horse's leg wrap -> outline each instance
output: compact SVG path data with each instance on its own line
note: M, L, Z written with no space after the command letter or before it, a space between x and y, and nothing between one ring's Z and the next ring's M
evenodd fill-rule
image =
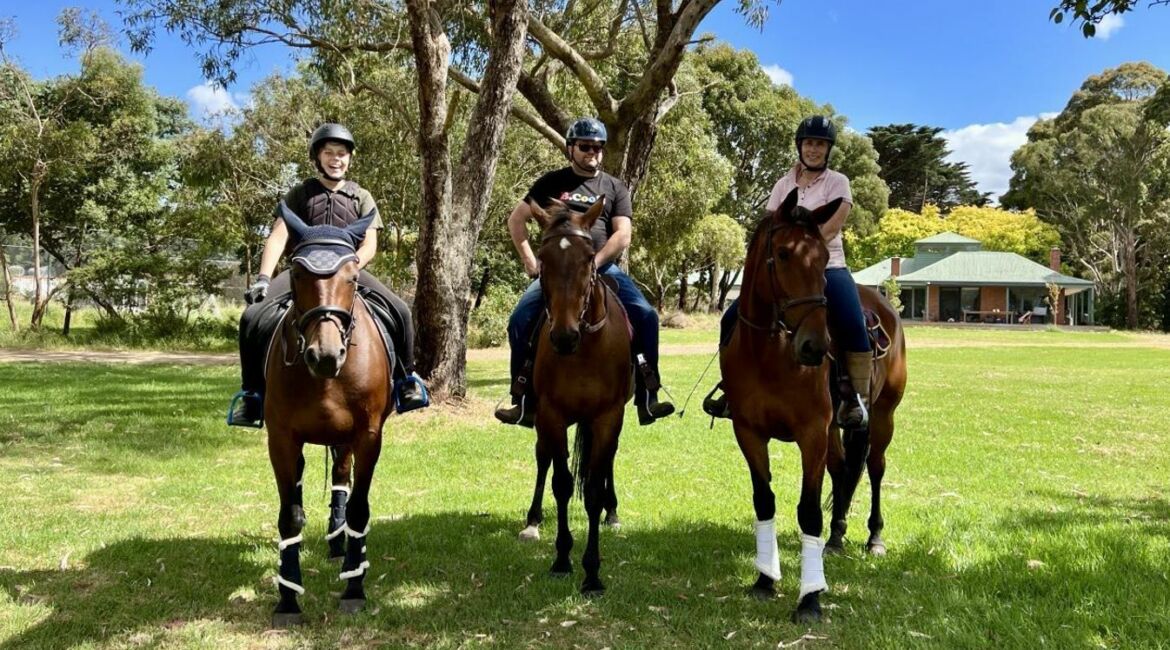
M369 526L362 532L352 530L347 524L342 528L348 539L346 553L339 579L344 580L362 577L370 566L366 556L365 537L369 530Z
M332 488L328 531L325 538L329 546L329 555L330 559L344 557L345 549L345 538L341 536L345 529L346 517L346 506L350 490L347 485L334 485Z
M824 541L818 537L802 534L801 571L801 583L799 595L799 599L803 599L808 594L827 590L828 586L824 574L823 557Z
M299 551L303 536L299 534L294 537L282 540L277 544L280 555L279 575L274 579L283 598L294 595L301 595L305 592L302 583L302 577L299 560Z
M778 547L775 526L775 518L764 521L756 521L755 526L756 549L757 553L755 565L759 572L773 580L779 580L781 576L778 553Z

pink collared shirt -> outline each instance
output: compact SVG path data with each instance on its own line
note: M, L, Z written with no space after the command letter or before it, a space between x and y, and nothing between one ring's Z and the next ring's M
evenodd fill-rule
M766 208L769 211L777 210L783 201L793 189L798 189L798 205L813 210L822 206L837 198L843 198L844 203L853 204L849 179L844 174L828 168L810 184L803 188L797 188L797 178L800 167L799 163L775 183ZM829 256L827 268L847 268L843 247L842 236L839 232L827 245Z

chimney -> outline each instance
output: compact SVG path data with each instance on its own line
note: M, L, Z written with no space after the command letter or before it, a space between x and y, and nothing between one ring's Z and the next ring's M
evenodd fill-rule
M897 278L900 274L900 264L901 258L896 256L891 258L891 267L890 276Z
M1050 254L1049 267L1057 273L1061 272L1061 250L1057 247L1052 247L1050 250Z

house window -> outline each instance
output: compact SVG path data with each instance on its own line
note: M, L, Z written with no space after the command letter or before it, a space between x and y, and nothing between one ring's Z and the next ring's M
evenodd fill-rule
M906 288L901 290L900 297L902 305L901 316L905 319L922 320L926 306L926 288Z
M961 290L960 302L962 306L961 309L974 311L980 309L980 298L981 290L978 288L963 287Z

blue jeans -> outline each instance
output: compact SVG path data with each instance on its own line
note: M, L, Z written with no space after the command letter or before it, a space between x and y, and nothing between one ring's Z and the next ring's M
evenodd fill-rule
M634 330L633 352L643 354L652 369L658 373L659 324L657 311L645 298L632 279L616 265L611 263L598 270L600 274L611 276L617 279L618 287L617 296L625 308ZM532 282L522 295L510 318L507 331L511 351L510 364L511 375L514 380L521 372L535 321L544 306L539 280ZM640 382L640 374L636 373Z
M825 271L826 282L825 295L828 302L828 319L830 332L833 338L846 352L867 352L871 350L858 292L851 274L847 268L832 268ZM721 318L720 327L720 345L726 344L738 319L738 297L729 306Z

